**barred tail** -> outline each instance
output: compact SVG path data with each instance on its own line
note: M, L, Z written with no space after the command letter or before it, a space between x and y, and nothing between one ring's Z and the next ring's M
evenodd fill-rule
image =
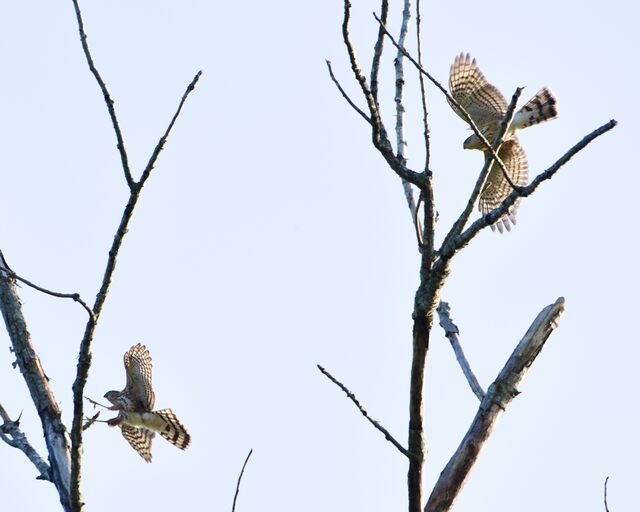
M164 410L154 411L154 414L161 418L164 422L163 428L157 430L160 435L178 448L183 450L187 448L191 441L191 437L185 428L177 418L171 409L162 409Z
M520 129L554 119L558 116L557 101L551 92L547 87L543 87L534 97L515 114L512 125L512 129L516 130Z

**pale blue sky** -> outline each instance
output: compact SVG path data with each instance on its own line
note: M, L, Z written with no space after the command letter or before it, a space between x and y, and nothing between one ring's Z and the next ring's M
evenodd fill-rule
M92 53L114 97L134 171L138 175L196 70L204 71L147 185L120 257L112 289L98 328L87 394L95 398L124 384L122 354L136 342L146 343L153 357L157 407L172 407L193 435L193 445L184 454L158 438L150 466L134 453L116 430L100 424L86 432L83 492L90 511L126 508L230 510L237 474L250 447L255 450L243 481L237 510L380 511L406 508L406 461L314 367L320 362L354 391L368 410L402 442L406 441L412 300L417 283L418 253L400 183L371 145L368 127L342 100L327 76L324 58L330 59L340 80L362 106L341 40L342 2L108 1L82 3ZM587 133L614 117L620 126L587 148L521 206L516 230L504 236L485 231L456 260L442 297L450 302L468 357L486 388L541 308L565 295L566 314L520 388L522 392L499 422L456 506L456 511L602 510L602 483L608 474L610 510L632 510L637 502L638 414L635 372L640 354L633 323L639 309L636 225L638 183L635 129L639 8L632 2L539 1L530 5L499 0L478 11L475 2L423 3L426 67L445 84L450 63L459 51L472 52L487 77L507 95L526 84L525 97L548 84L559 99L560 119L522 134L532 175L543 170ZM0 83L2 201L0 205L0 247L16 272L54 290L76 291L92 303L127 193L105 104L82 55L71 2L6 2L0 21L3 79ZM444 336L436 328L428 361L426 489L430 489L478 409ZM71 415L71 384L86 314L79 306L22 288L21 295L35 344L68 423ZM461 150L468 132L437 90L428 88L438 213L438 240L462 208L483 161L480 153ZM59 505L52 485L35 480L36 470L19 451L0 444L0 488L5 509L54 510ZM21 425L41 454L45 453L39 422L20 374L11 368L8 337L1 333L0 402L15 417L24 409ZM376 27L371 12L379 3L353 0L353 35L363 67L368 71ZM415 75L407 65L409 164L418 171L423 158ZM389 127L393 119L393 52L385 54L381 93ZM398 31L400 4L396 0L390 27Z

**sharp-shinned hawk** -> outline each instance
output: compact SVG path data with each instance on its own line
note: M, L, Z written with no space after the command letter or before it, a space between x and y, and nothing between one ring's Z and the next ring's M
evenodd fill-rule
M190 445L191 437L171 409L153 411L155 397L152 387L152 364L149 352L144 345L138 343L127 351L124 356L124 364L126 372L126 387L121 391L109 391L104 395L113 405L108 409L119 411L118 416L106 422L112 426L119 426L123 436L145 461L152 462L151 445L156 432L180 449L185 449Z
M449 86L451 95L466 111L487 140L491 143L509 106L500 91L493 85L488 82L470 55L461 53L454 61L450 69ZM544 87L528 102L516 112L504 137L498 155L507 169L509 178L515 186L525 186L528 180L528 166L526 156L515 134L519 130L558 117L556 100L548 88ZM494 161L491 166L488 176L480 195L479 208L483 216L498 207L511 192L512 188L499 165ZM515 215L520 200L517 200L506 215L499 219L491 228L497 227L502 234L503 229L511 230L511 224L515 224ZM489 158L489 153L478 136L473 134L464 141L463 148L483 150L485 159ZM451 107L464 120L462 112L450 102Z

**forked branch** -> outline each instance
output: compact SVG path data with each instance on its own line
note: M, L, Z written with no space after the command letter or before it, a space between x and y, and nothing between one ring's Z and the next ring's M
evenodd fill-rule
M36 467L40 474L37 478L43 480L51 481L51 470L49 464L47 464L31 445L24 434L19 427L19 419L13 422L2 405L0 405L0 418L4 421L0 426L0 438L9 445L22 451Z
M541 350L551 333L557 326L564 309L564 298L560 297L552 304L544 308L538 315L507 361L504 367L489 388L468 431L438 479L425 508L425 512L441 512L448 511L459 494L485 443L489 437L498 419L508 405L518 393L517 387Z
M155 147L138 181L133 178L130 168L122 134L109 91L95 65L88 45L82 17L77 0L73 0L84 54L90 70L94 76L103 94L116 136L118 147L125 176L130 192L129 198L121 217L108 257L101 285L92 310L94 315L87 324L80 344L76 376L73 386L73 397L74 409L71 433L71 505L74 511L82 511L84 506L80 495L81 453L84 415L83 408L83 396L91 361L91 345L97 323L107 296L115 269L118 255L143 187L149 177L179 115L189 95L194 89L201 75L201 70L197 73L187 87L168 126Z

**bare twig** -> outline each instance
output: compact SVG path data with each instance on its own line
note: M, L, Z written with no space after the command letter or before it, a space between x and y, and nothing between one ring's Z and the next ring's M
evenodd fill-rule
M232 508L232 512L235 512L237 498L239 493L240 484L245 470L245 468L252 454L253 450L254 449L251 449L248 454L244 462L240 473L237 482L234 496Z
M111 406L107 406L100 403L91 399L91 398L87 397L88 396L83 397L94 406L94 410L96 406L98 406L108 410L112 410L112 408Z
M442 244L442 248L450 244L462 231L466 225L488 176L492 163L492 158L486 158L485 163L482 169L471 194L463 211L447 234ZM492 143L492 149L498 150L505 132L513 116L517 102L522 89L518 88L514 94L503 119L496 134ZM441 257L446 257L440 249ZM496 154L497 161L502 163ZM505 174L507 170L502 170ZM505 164L502 164L503 169Z
M126 181L130 189L133 189L135 183L130 170L127 153L125 147L123 138L115 110L113 101L106 85L94 63L91 55L87 41L87 36L84 30L84 25L79 5L78 0L72 0L74 5L83 51L91 72L94 76L102 92L105 101L117 140L117 148L119 152Z
M372 419L353 393L345 386L331 375L325 368L318 364L317 367L329 380L339 387L356 406L365 418L378 430L384 435L386 439L390 442L404 455L410 459L411 455L379 422Z
M95 423L98 419L101 411L99 411L90 418L86 416L85 420L86 420L82 427L83 431L85 431Z
M403 101L404 83L403 52L398 49L396 57L394 61L395 73L395 95L394 100L396 107L396 131L397 153L398 158L404 163L406 162L405 151L406 142L404 138L404 119L405 109ZM410 0L404 0L404 6L402 16L399 38L399 42L400 48L404 46L409 26L410 14Z
M378 103L378 85L379 67L384 45L384 31L380 28L379 28L376 42L374 46L374 52L371 70L371 92L375 102ZM381 0L381 12L380 17L384 24L386 23L388 12L388 0Z
M607 497L607 486L609 478L609 476L607 476L604 483L604 500L605 512L609 512Z
M37 285L30 281L18 275L7 267L2 268L6 275L34 289L51 296L59 298L69 298L80 304L87 312L90 318L94 317L92 310L80 296L78 293L63 293L52 291Z
M336 78L333 72L330 60L325 60L331 78L343 97L356 112L360 115L370 124L372 123L370 118L359 108L347 94L344 90L339 82Z
M425 512L449 511L462 488L497 420L508 405L518 393L517 387L520 382L540 352L551 333L558 325L559 319L564 310L564 298L560 297L555 303L544 308L538 315L507 361L504 367L489 388L468 431L438 479L425 508Z
M486 394L485 393L472 370L462 348L458 338L459 330L457 326L450 317L450 308L447 302L441 301L437 309L440 321L439 324L444 329L446 337L448 338L456 356L458 362L473 392L481 402Z
M387 36L398 50L403 53L418 70L428 78L463 115L464 119L467 121L475 135L480 139L485 148L485 151L489 152L493 158L497 161L505 173L507 172L505 167L497 155L497 149L494 144L490 143L479 129L471 117L466 111L449 93L435 78L422 67L420 63L415 60L407 50L396 41L375 13L373 13L374 18L378 21ZM503 124L509 124L512 116L507 113L505 119L509 117L507 123L503 119Z
M418 75L419 79L421 96L421 102L423 113L424 141L425 147L425 172L429 172L430 160L430 136L428 122L428 114L426 96L426 91L424 81L424 77L422 73L418 71ZM417 42L418 64L422 67L422 51L421 28L421 9L420 0L416 0L416 32ZM384 33L383 29L380 27L380 31ZM387 23L381 19L383 23Z
M355 50L350 38L349 30L350 12L351 7L350 0L344 0L344 17L342 27L343 38L349 57L353 73L361 88L363 94L366 100L370 115L372 130L372 142L398 176L422 189L426 177L409 169L396 157L387 135L378 106L377 101L370 89L366 79L359 65Z
M189 95L194 89L202 74L202 70L199 70L187 87L180 101L177 109L164 133L155 147L149 160L136 187L139 191L145 184L155 166L156 161L166 142L176 121L179 116L184 105Z
M28 441L25 434L19 429L19 419L13 422L4 408L0 404L0 416L4 422L0 426L0 438L9 445L22 451L36 467L40 474L37 478L43 480L51 481L51 468L42 458L31 445Z

